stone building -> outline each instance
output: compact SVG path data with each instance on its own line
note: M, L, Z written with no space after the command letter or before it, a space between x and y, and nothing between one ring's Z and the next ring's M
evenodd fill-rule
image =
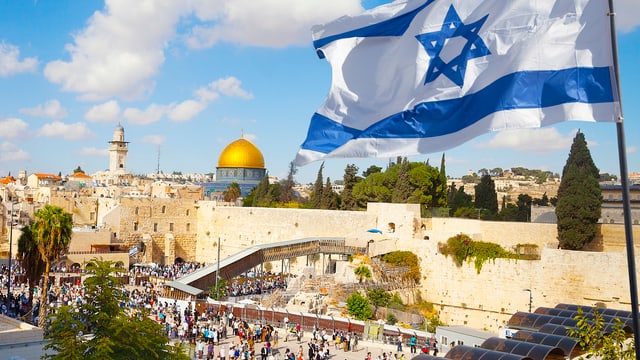
M601 185L602 197L603 201L602 206L602 210L600 222L605 223L612 223L623 224L623 216L622 188L619 183L614 185ZM631 218L632 224L636 225L640 224L640 183L636 184L631 184L629 187L629 197L631 209Z

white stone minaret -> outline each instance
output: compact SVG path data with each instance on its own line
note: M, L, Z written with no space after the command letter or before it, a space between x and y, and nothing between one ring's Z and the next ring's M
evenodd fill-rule
M128 151L128 143L125 139L124 133L124 129L119 123L114 132L112 141L108 141L111 145L109 149L109 170L111 174L121 175L126 173L126 159Z

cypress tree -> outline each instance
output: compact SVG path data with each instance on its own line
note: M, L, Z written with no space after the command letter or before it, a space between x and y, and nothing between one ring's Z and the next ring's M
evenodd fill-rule
M448 205L447 186L447 178L445 168L445 157L444 152L441 159L440 171L439 169L438 177L435 181L433 186L434 192L433 194L431 207L434 208L441 207L445 207Z
M355 164L350 164L346 166L345 171L343 178L344 184L344 188L341 193L341 209L346 210L354 210L356 207L356 201L353 195L353 188L361 179L357 176L358 168Z
M602 196L599 184L599 171L592 159L583 133L578 132L573 141L567 161L563 169L561 181L558 191L556 209L558 237L560 249L579 250L595 238L597 231L597 223L601 215Z
M407 158L404 158L399 164L398 174L397 179L395 185L392 190L392 203L406 203L413 191L412 183L411 185L410 180L409 173L410 167ZM400 158L397 159L400 161Z
M324 163L323 161L318 171L316 180L314 184L314 188L313 193L311 196L311 207L316 209L321 208L322 195L323 191L323 171Z
M320 209L327 209L334 210L338 208L337 203L337 195L333 189L331 181L328 176L325 185L323 189L320 204Z
M478 209L483 209L488 211L492 214L496 214L498 211L498 206L497 193L495 188L495 184L490 175L482 175L480 182L477 186L476 184L475 193L475 207Z

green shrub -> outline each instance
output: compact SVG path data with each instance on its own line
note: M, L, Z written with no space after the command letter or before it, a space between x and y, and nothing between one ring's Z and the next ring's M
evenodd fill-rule
M446 256L452 256L458 266L462 266L463 262L473 260L477 273L480 273L483 265L489 259L493 260L497 258L519 258L518 254L515 254L504 249L499 244L472 240L467 234L459 234L448 239L446 244L440 246L439 251Z

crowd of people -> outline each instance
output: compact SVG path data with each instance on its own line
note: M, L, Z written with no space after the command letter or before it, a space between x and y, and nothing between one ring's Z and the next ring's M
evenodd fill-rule
M199 311L191 306L183 308L176 302L159 301L162 292L157 282L147 280L137 284L131 281L123 284L125 299L119 305L132 311L145 308L157 322L163 325L170 341L186 343L194 348L198 359L235 360L282 360L327 360L332 352L342 351L347 352L358 351L358 334L315 328L305 346L300 325L286 320L281 324L254 323L235 317L229 308L207 308ZM11 273L11 295L0 297L0 309L3 315L14 317L33 324L38 324L38 307L41 285L29 290L23 268L15 261ZM85 292L80 269L66 268L67 274L58 275L58 282L50 282L48 293L48 302L52 310L63 305L81 304L85 302ZM287 277L268 273L262 273L249 277L240 277L231 281L229 286L230 296L253 294L286 287ZM197 270L202 264L188 263L154 268L146 267L134 267L131 271L116 274L129 277L155 276L167 279ZM381 353L375 360L403 360L402 351L395 353ZM8 282L8 269L4 265L0 270L0 277L4 285ZM33 291L34 309L29 313L29 291ZM284 349L278 344L281 340L286 344L296 341L293 347Z
M144 276L156 277L165 280L172 281L189 274L199 269L203 268L206 264L197 262L181 262L169 265L147 264L134 264L129 271L128 275L131 277Z
M237 277L230 281L227 287L227 292L228 296L237 297L251 295L259 295L265 293L269 293L277 289L286 289L287 285L287 277L282 274L273 274L270 272L260 272L258 273L251 273L250 276L245 276Z

